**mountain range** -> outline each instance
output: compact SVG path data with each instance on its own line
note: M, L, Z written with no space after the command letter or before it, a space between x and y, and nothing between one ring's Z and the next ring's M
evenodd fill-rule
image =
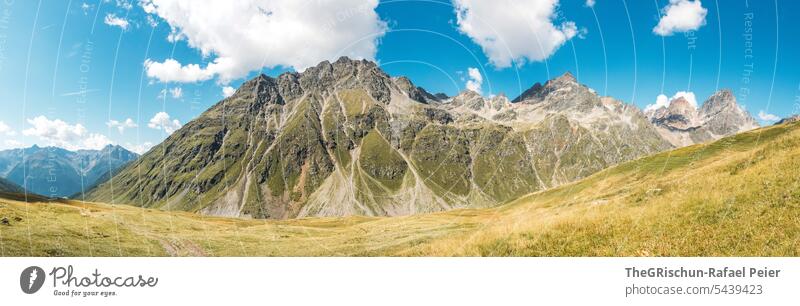
M702 106L698 109L683 97L672 100L667 107L663 107L646 112L647 116L656 127L659 133L674 146L678 147L715 140L722 137L757 128L759 125L749 113L736 103L735 97L730 90L725 89L716 93L707 99Z
M116 170L138 157L138 155L119 146L110 145L100 150L85 150L71 151L56 147L40 147L35 145L29 148L0 151L0 176L18 186L25 186L28 192L50 197L67 197L82 193L102 181L109 179Z
M751 116L738 106L728 90L713 95L698 112L683 108L678 100L669 108L646 114L636 107L610 97L601 97L568 73L542 84L536 84L511 101L503 95L487 98L469 90L452 97L431 94L404 77L391 77L370 61L342 58L332 63L325 61L300 73L290 71L275 78L261 75L244 83L232 96L224 99L174 133L143 156L120 170L113 180L100 184L86 194L88 200L227 216L280 219L316 216L344 216L351 215L396 216L463 208L495 206L533 192L548 189L581 179L612 165L679 146L710 140L752 128Z

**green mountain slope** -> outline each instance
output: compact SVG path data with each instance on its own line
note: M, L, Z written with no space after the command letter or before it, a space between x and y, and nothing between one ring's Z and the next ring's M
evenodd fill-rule
M577 182L524 196L508 204L493 208L465 209L403 217L373 217L313 218L293 220L245 220L203 216L184 212L168 212L129 206L76 202L62 204L40 205L0 200L0 215L16 221L7 226L0 226L2 256L134 256L349 256L360 255L421 256L444 255L522 256L800 256L800 177L795 170L800 168L800 123L791 123L754 130L707 144L697 145L661 153L611 167ZM388 178L401 174L397 172L386 173ZM35 238L29 245L28 234Z
M5 179L0 178L0 192L7 193L20 193L24 192L24 189L18 185L15 184Z
M234 95L215 105L109 180L88 193L87 199L100 202L131 204L144 207L195 212L210 215L280 219L317 216L393 216L442 211L459 208L494 206L525 194L577 180L609 166L669 148L643 114L636 108L611 99L600 97L568 75L545 84L538 100L513 104L502 96L487 100L475 94L465 93L452 99L440 100L402 78L391 78L374 63L343 58L334 63L324 62L301 73L286 73L274 78L262 75L243 84Z

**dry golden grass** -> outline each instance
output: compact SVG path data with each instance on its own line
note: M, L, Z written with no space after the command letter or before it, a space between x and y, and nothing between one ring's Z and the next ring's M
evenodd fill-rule
M0 225L0 256L384 256L799 256L800 249L800 126L794 124L766 128L727 138L714 143L689 147L663 153L613 167L576 183L529 195L497 208L463 210L395 218L347 217L275 221L230 219L200 216L188 213L142 209L128 206L74 202L29 204L11 200L0 200L0 218L8 218L9 225Z

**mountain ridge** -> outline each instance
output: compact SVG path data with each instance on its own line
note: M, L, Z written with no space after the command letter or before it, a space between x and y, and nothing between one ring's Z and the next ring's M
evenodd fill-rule
M174 210L183 210L212 215L280 219L317 216L397 216L462 208L494 206L531 192L547 189L580 179L615 164L671 148L640 109L609 97L602 97L567 74L532 88L515 103L502 95L486 98L474 92L465 91L454 97L442 99L414 85L407 77L390 77L373 62L343 57L333 63L325 61L300 73L290 71L274 78L262 74L244 83L233 95L222 100L185 125L138 160L121 170L111 183L100 184L86 195L89 200Z
M729 89L723 89L711 95L698 109L692 105L683 97L679 97L670 101L669 105L648 111L646 115L656 127L663 138L668 140L675 148L713 140L759 127L754 118L738 104L734 95Z
M69 197L85 189L103 179L107 179L114 170L136 158L138 155L119 146L109 145L100 150L81 150L71 151L57 147L40 147L35 145L27 148L0 151L0 176L20 186L27 186L28 192L54 197Z

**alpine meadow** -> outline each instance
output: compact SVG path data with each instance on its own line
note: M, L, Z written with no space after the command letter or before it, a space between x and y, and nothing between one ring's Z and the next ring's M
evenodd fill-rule
M312 257L321 262L337 257L800 257L800 26L800 1L608 0L90 0L82 1L0 1L0 256L16 262L31 257ZM219 281L262 295L257 274L282 265L279 258L246 258L215 267ZM568 295L562 281L601 276L587 268L540 287L554 296ZM607 273L607 287L624 282L629 286L674 285L620 275L622 269ZM31 292L45 261L20 278L22 294ZM676 266L687 262L633 258L623 264ZM180 282L184 269L169 264L163 287ZM526 269L554 268L549 258L526 258ZM479 279L494 280L501 270L485 268L486 272L460 268ZM265 265L244 272L233 267L252 259ZM715 258L698 258L696 269L708 269ZM159 274L155 265L127 273ZM494 286L529 283L506 277ZM787 271L782 281L793 281L789 266L769 268ZM205 288L181 281L180 285L202 293ZM162 261L158 258L134 258L127 262ZM688 279L679 286L706 286ZM423 262L431 258L389 259ZM500 268L516 258L496 261ZM556 279L545 273L535 281ZM582 261L559 262L562 268ZM463 291L477 291L449 281ZM182 264L192 260L168 258Z

